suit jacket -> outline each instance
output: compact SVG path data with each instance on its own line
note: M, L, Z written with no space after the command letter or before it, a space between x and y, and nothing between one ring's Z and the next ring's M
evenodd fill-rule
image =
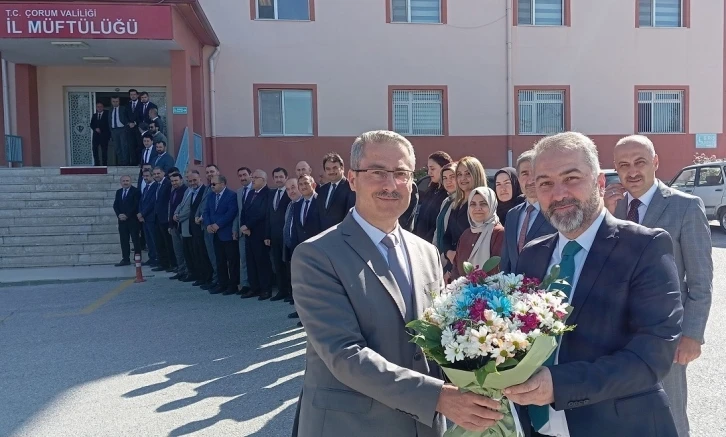
M117 190L113 206L114 211L117 217L121 214L124 214L128 217L126 221L122 222L119 218L119 224L124 223L128 224L129 223L137 224L138 220L137 215L139 211L140 192L137 187L130 186L126 198L122 200L123 187Z
M170 196L170 200L169 204L168 211L169 228L178 229L180 223L173 220L173 217L178 207L184 199L188 186L183 185L178 188L172 189Z
M188 238L192 236L190 228L190 221L193 222L192 215L192 194L193 190L190 186L185 191L182 199L174 211L173 215L177 215L181 236ZM197 204L201 201L201 196L198 195L199 198Z
M207 200L210 196L214 196L214 193L210 186L204 184L204 193L201 202L197 211L195 217L203 217L206 210L206 206ZM206 228L206 224L203 224L203 228Z
M202 225L197 225L194 219L202 214L202 209L205 204L205 199L209 191L208 186L202 185L199 189L196 198L192 201L191 194L189 199L190 205L190 209L189 213L188 226L190 234L195 237L204 237L205 231Z
M607 213L597 233L578 280L571 304L574 308L567 321L567 325L577 325L576 329L562 336L557 365L549 367L552 376L555 400L552 406L555 410L565 410L570 435L574 437L642 437L647 436L678 437L669 406L669 400L660 383L671 368L680 336L683 312L678 275L670 236L661 229L651 229L617 219ZM540 279L545 275L560 234L555 234L534 240L524 247L515 272ZM524 429L531 429L527 408L519 408Z
M163 132L163 129L164 123L161 117L161 116L156 115L158 116L152 120L147 114L146 122L149 123L155 123L160 132Z
M291 272L296 308L307 335L306 364L298 425L298 437L338 437L400 436L441 437L446 427L444 418L435 411L443 381L440 368L426 359L419 347L409 342L410 336L405 327L404 300L385 259L350 213L342 223L298 246L292 258ZM432 245L402 229L403 237L409 256L413 281L413 317L418 318L431 303L430 293L444 288L438 252Z
M317 210L321 206L315 197L313 197L310 202L306 219L304 225L300 220L301 213L305 204L305 199L303 198L294 205L293 213L292 236L292 251L301 243L317 235L323 231L321 220L321 216ZM312 196L321 197L315 194Z
M700 198L672 189L658 180L658 187L641 222L644 227L665 229L670 235L673 242L675 259L681 284L682 301L684 306L684 313L682 327L684 336L703 342L706 325L712 300L713 276L712 245L710 227L706 216L703 202ZM623 220L627 217L627 200L622 200L616 205L615 216Z
M286 210L289 209L289 214L293 215L289 231L283 228L283 237L282 254L282 258L283 262L289 263L291 261L293 245L288 246L284 239L284 232L290 232L290 239L291 241L295 225L294 216L296 202L288 203L288 207L286 207ZM288 217L284 217L285 223ZM300 199L299 197L298 201L299 203Z
M399 225L409 232L413 232L415 224L416 217L419 209L419 192L418 188L416 184L412 184L412 191L409 206L405 212L400 216L399 221Z
M144 105L139 99L136 109L137 109L137 119L139 123L149 120L149 110L152 108L158 109L157 105L152 102L148 101L145 110Z
M163 141L169 146L168 140L166 136L162 133L159 130L157 133L153 135L153 143L155 144L160 141Z
M108 110L104 110L101 116L101 120L98 120L96 111L91 117L90 122L90 126L92 130L93 134L93 141L99 141L103 140L105 141L109 140L111 136L110 125L110 116ZM97 128L101 130L100 134L96 131Z
M270 189L265 185L257 194L253 190L248 194L242 211L240 214L240 227L245 226L250 230L250 235L246 238L262 241L266 238L268 213L270 201L269 197Z
M331 197L327 210L325 206L327 195L332 186L331 182L324 184L318 192L317 201L318 199L318 211L320 215L322 225L324 230L340 223L347 215L351 208L355 207L355 193L351 190L348 179L343 178L338 184Z
M128 107L124 107L118 106L118 115L121 122L123 126L120 126L121 128L126 127L128 123L132 121L130 111ZM112 117L114 108L112 107L109 111L108 121L109 131L112 129L113 123Z
M216 205L216 194L212 192L209 196L206 203L206 208L204 214L204 221L205 227L216 223L219 228L216 233L221 241L233 241L233 225L235 217L238 213L236 200L234 191L229 189L225 189L220 200L218 205Z
M277 189L271 189L269 193L269 202L267 226L265 239L269 239L276 245L281 245L283 240L283 229L285 222L285 214L287 207L291 200L286 193L284 189L277 210L274 207L275 198L277 195Z
M159 184L154 181L148 186L146 193L142 193L140 198L139 211L142 215L144 217L144 221L153 224L156 220L155 216L156 196L157 189L159 188Z
M245 186L242 186L237 190L236 194L238 209L238 214L235 220L233 225L235 232L239 232L241 215L243 213L244 209L243 195ZM251 182L248 186L248 196L252 191L252 185ZM244 235L240 235L240 238L244 238Z
M140 155L140 159L141 167L143 167L143 164L149 164L153 167L157 157L158 157L158 154L156 150L155 146L152 145L151 150L149 156L148 162L144 162L144 157L146 150L145 148L141 150Z
M167 152L162 155L158 155L153 162L153 167L159 167L163 169L166 174L169 169L175 166L175 162L173 157Z
M172 188L171 183L168 177L165 177L157 189L156 194L156 198L154 207L155 209L155 221L158 223L164 225L169 223L169 208L170 196Z
M505 227L505 238L501 256L500 267L501 271L509 273L515 270L519 258L518 243L519 221L520 215L526 212L527 202L518 205L510 209L506 216L506 221L511 224ZM557 233L557 231L549 222L544 215L542 211L538 211L534 221L528 231L525 238L525 244L537 238L547 235Z

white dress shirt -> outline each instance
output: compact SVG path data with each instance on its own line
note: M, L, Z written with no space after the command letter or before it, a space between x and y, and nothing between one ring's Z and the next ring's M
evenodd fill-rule
M532 204L527 200L525 204L521 210L519 215L517 228L517 239L519 239L519 235L526 216L527 209L530 205L534 206L534 210L531 212L528 224L527 233L528 233L532 226L537 216L540 211L540 206L538 201Z
M372 225L360 216L355 207L353 209L352 215L355 221L360 225L382 255L388 264L390 264L388 258L388 249L382 242L383 239L387 234ZM399 224L397 222L396 227L392 233L395 234L399 241L399 244L395 250L401 250L405 264L409 267L405 271L409 283L412 283L410 268L410 264L408 253Z
M656 179L652 187L648 191L638 198L641 202L638 208L639 224L642 223L647 211L647 209L653 198L658 187L658 180ZM626 208L626 215L630 208L630 204L633 199L630 193L627 193L626 196L627 203Z
M119 116L120 111L120 107L114 107L112 110L112 118L114 122L114 126L111 127L115 128L119 128L124 127L120 120L120 114Z
M571 303L575 292L578 281L586 260L598 231L604 219L607 210L603 208L598 216L588 229L574 240L583 248L574 256L575 268L575 272L571 284L571 288L569 300ZM550 405L549 410L549 420L539 432L541 434L559 437L570 437L569 429L567 425L566 416L564 411L556 411ZM557 245L553 253L548 269L548 273L553 266L559 264L562 258L562 252L565 246L570 240L565 237L562 233L559 233L559 237ZM555 362L557 366L561 341L556 351Z
M282 197L285 193L285 188L279 188L274 192L273 203L274 209L277 210L279 206L279 202L283 201L282 200ZM279 197L279 201L278 201L278 197Z
M150 161L150 157L153 146L151 146L149 147L144 149L144 156L142 164L151 164Z

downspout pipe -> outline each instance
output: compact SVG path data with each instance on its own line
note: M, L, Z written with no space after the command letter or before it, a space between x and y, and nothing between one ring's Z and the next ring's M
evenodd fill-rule
M506 18L505 22L506 34L506 111L507 156L507 166L513 166L513 138L514 132L513 125L514 113L513 115L514 90L512 82L512 29L513 25L512 21L513 17L512 6L513 1L505 0L505 12Z
M209 58L209 72L210 76L209 80L210 106L211 143L212 150L211 157L212 162L215 163L218 156L217 145L216 109L216 95L215 97L216 90L215 79L216 61L221 50L221 46L217 46Z

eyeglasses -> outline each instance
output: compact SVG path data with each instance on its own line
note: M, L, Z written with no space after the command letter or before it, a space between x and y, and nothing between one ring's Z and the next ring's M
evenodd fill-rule
M219 184L217 183L212 183L214 182L210 183L210 186L216 186Z
M372 169L355 169L351 171L358 173L368 173L374 181L379 182L385 182L388 178L388 174L392 174L394 179L398 183L408 183L412 179L413 171L407 170L394 170Z

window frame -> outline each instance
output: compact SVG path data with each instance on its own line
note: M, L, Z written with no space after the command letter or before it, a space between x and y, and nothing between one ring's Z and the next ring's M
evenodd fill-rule
M514 131L514 136L546 136L546 134L536 133L520 133L520 122L519 95L521 91L544 92L549 92L558 91L563 93L563 132L571 131L571 113L570 90L570 85L532 85L528 86L515 86L513 95L514 103Z
M689 118L689 85L636 85L634 91L634 133L645 135L683 135L690 133ZM681 104L681 122L682 132L649 132L647 133L639 131L639 92L667 92L669 91L681 91L683 96Z
M315 21L315 9L314 4L315 0L307 0L308 4L309 19L299 19L259 18L258 13L258 4L259 0L250 0L250 16L251 20L255 21L272 22L300 22ZM275 5L275 15L278 16L278 9ZM276 5L278 0L270 0Z
M563 11L562 9L563 20L561 25L544 25L533 23L535 24L519 24L518 21L519 15L518 0L511 0L513 21L512 26L531 27L552 28L571 27L571 0L562 0ZM537 0L530 0L532 6L532 10L534 10L534 4Z
M401 134L407 137L436 137L436 138L449 136L448 109L448 87L445 85L388 85L388 130L394 131L394 107L393 96L395 91L434 91L441 92L442 100L441 99L442 111L442 131L441 135L427 135Z
M440 20L438 23L422 22L411 22L410 11L410 0L408 0L408 21L393 21L392 0L385 0L386 14L386 23L393 24L400 24L407 25L405 24L424 25L436 25L447 24L447 20L448 16L447 12L448 0L439 0L440 10Z
M318 115L317 92L317 84L253 84L254 124L254 133L255 137L264 138L309 138L318 136ZM294 134L288 135L284 134L265 134L261 133L261 119L260 96L260 91L279 91L283 92L287 90L298 91L310 91L312 95L311 107L312 113L312 134Z
M658 29L675 29L690 28L691 26L690 18L691 14L691 0L681 0L681 25L677 27L659 27L654 25L655 15L655 2L658 0L651 0L653 12L651 25L647 26L642 26L640 23L640 0L635 0L635 28Z

